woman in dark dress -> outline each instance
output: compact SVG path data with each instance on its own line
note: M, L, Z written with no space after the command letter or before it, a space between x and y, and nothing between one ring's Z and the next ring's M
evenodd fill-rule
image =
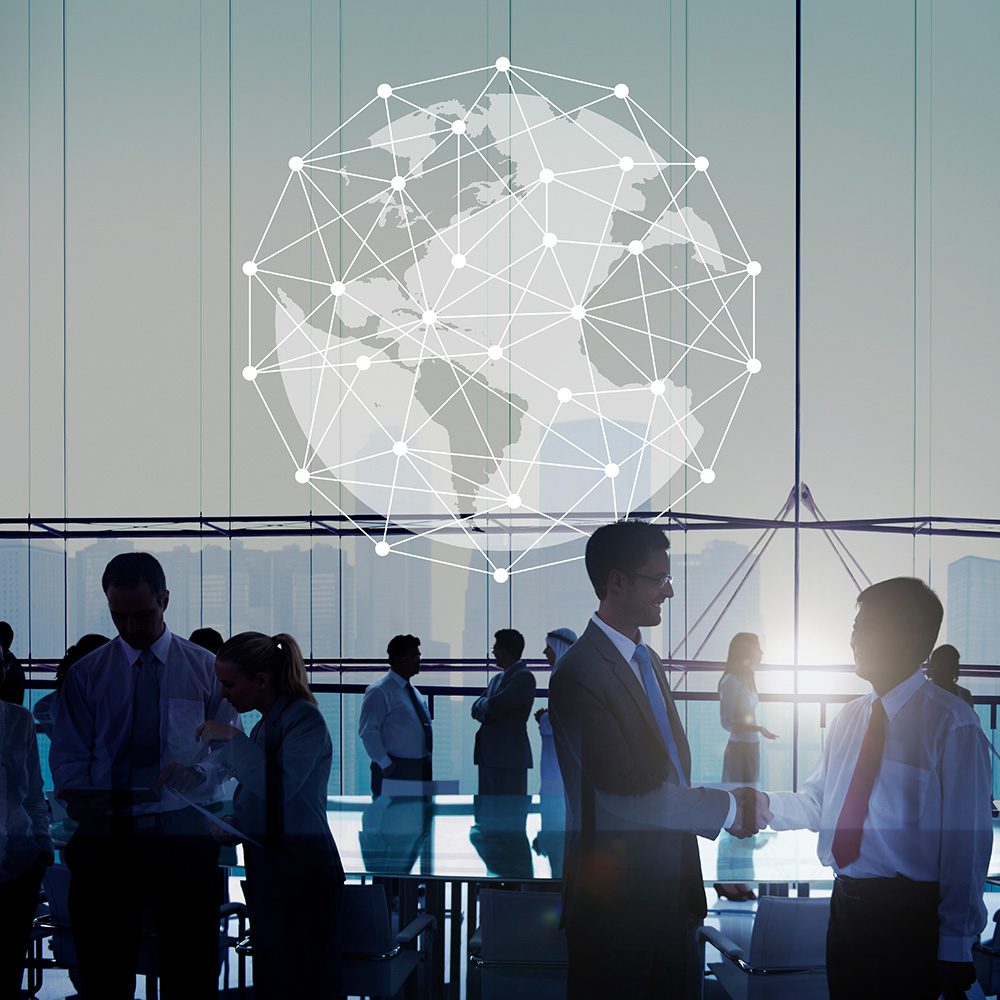
M326 817L327 785L333 753L329 731L308 686L306 671L298 645L292 636L246 632L229 639L217 653L216 670L223 694L238 712L259 711L263 716L248 736L223 722L209 721L199 728L197 738L210 743L240 783L234 795L234 825L247 837L244 841L255 997L338 996L339 948L338 924L344 872Z

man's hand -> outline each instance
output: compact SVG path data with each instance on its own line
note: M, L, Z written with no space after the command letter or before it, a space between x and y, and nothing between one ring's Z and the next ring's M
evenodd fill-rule
M750 787L745 786L733 790L737 805L737 812L732 826L726 831L735 837L743 839L753 836L773 818L768 808L769 801L766 795Z
M945 1000L964 1000L967 991L976 980L975 965L971 962L951 962L938 960L938 971L941 993Z
M218 843L223 846L235 846L240 843L239 839L226 831L214 823L208 823L210 836ZM220 818L233 827L235 817L232 815L225 815Z
M192 767L183 765L172 761L163 767L158 776L155 787L158 789L164 786L179 792L185 792L202 783L204 776Z
M57 797L61 799L65 804L67 812L71 819L79 823L96 820L106 817L112 809L113 799L111 791L90 791L60 790Z
M381 768L381 771L383 778L391 777L395 773L396 767L396 763L390 763L388 766Z
M195 739L206 743L230 741L240 730L226 723L216 720L208 720L199 726L195 733Z

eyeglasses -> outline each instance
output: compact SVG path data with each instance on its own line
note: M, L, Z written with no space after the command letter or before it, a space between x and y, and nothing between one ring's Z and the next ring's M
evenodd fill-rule
M647 580L656 584L658 589L662 589L664 585L672 583L673 579L672 574L658 574L654 575L636 572L629 573L629 575Z

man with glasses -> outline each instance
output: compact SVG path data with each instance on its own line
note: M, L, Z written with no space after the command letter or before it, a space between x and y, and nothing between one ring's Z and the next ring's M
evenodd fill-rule
M664 601L673 596L667 538L658 526L638 521L620 521L595 530L586 547L586 568L600 604L582 636L557 662L550 684L550 703L557 753L567 796L567 827L564 872L564 916L569 954L568 1000L627 996L635 1000L692 997L698 981L693 931L707 913L696 834L714 839L724 827L739 836L753 835L758 796L751 788L731 792L690 786L690 750L659 659L642 641L640 628L659 625Z

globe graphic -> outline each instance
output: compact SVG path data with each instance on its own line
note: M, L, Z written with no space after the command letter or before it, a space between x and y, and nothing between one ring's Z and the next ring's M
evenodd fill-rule
M370 513L363 529L379 555L412 553L421 537L473 551L471 566L500 580L542 562L526 554L585 533L588 516L661 515L695 489L713 488L720 452L751 379L762 367L756 351L755 284L762 267L749 256L712 180L708 157L685 147L637 103L625 84L592 84L515 66L502 57L491 66L413 84L385 83L329 136L288 160L287 178L254 253L245 264L250 328L245 379L255 387L289 455L288 475L354 524Z

